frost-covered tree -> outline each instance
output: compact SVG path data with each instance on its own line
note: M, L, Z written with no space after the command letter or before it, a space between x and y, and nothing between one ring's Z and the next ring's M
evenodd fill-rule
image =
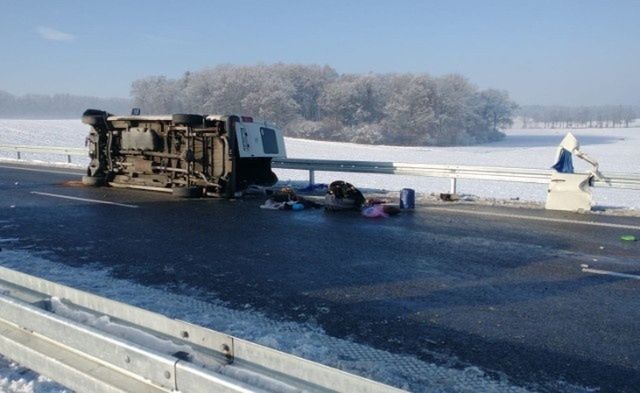
M517 105L509 99L508 93L504 91L492 89L482 91L478 96L476 111L478 111L482 119L489 122L488 126L495 131L512 125L514 113L517 109Z
M176 80L170 80L163 76L150 77L134 81L132 87L133 104L137 107L143 107L147 111L151 113L166 113L174 111L179 112L182 107L183 100L181 95L183 90L178 88L180 86L180 82Z
M401 145L466 144L495 140L501 136L497 129L509 124L513 104L505 93L491 90L482 92L460 75L451 75L435 78L425 74L348 74L340 75L329 66L286 64L244 66L224 65L187 73L181 78L150 77L134 82L132 92L134 102L139 105L144 113L190 112L199 113L232 113L252 115L274 121L282 127L287 135L306 138Z
M385 107L385 119L384 123L388 131L387 136L388 141L395 144L429 144L433 141L436 128L436 118L434 110L434 104L436 99L437 89L436 83L427 75L419 75L405 74L391 76L389 84L389 91Z
M384 101L384 91L383 84L380 78L373 75L346 75L327 85L326 86L322 95L319 100L321 111L323 115L337 119L347 126L354 126L361 123L372 123L380 121L383 115Z
M319 100L325 90L326 86L337 79L338 75L335 70L328 66L322 66L312 65L308 66L295 64L291 65L279 64L274 66L274 70L283 78L289 81L292 85L294 90L292 97L298 106L299 115L305 119L316 121L320 119Z

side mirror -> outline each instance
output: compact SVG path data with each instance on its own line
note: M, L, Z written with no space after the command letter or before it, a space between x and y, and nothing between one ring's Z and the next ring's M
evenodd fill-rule
M132 116L139 116L141 112L140 109L141 108L132 108L131 113Z

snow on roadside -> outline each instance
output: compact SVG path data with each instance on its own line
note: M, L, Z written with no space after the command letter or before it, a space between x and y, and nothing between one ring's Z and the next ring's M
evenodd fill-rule
M0 355L0 393L64 393L71 392L58 384L45 377L40 375L17 364Z
M203 368L209 367L206 359L200 358L190 345L182 344L177 344L170 339L158 337L150 333L137 328L113 321L106 315L95 315L65 303L59 297L51 297L51 311L59 316L90 326L108 334L170 356L178 352L190 354L189 361ZM276 393L299 393L299 389L295 387L252 371L240 368L230 363L230 365L218 365L214 368L208 368L212 371L226 375L250 385Z
M530 129L507 129L507 137L501 141L477 146L451 147L407 147L360 145L347 143L315 141L287 138L287 153L290 158L307 158L442 164L543 168L548 168L553 164L556 147L568 130ZM640 127L633 128L581 129L573 131L580 141L584 150L599 161L603 172L628 172L640 174ZM75 147L82 147L89 128L78 120L0 120L0 144L18 144ZM406 187L413 188L420 192L433 193L445 192L450 188L448 179L349 173L324 173L316 173L316 181L327 183L340 177L362 188L372 188L396 191ZM458 187L460 192L486 198L505 199L517 198L524 201L543 202L546 197L546 185L470 180L459 180ZM594 200L601 206L620 206L640 210L640 200L633 191L594 188ZM305 180L308 174L304 171L276 170L279 177L285 181ZM25 153L23 158L49 162L63 162L67 157ZM72 157L73 163L84 166L89 161L82 157ZM0 158L16 158L14 153L0 152ZM576 162L578 170L587 168L580 162Z
M216 299L211 299L211 294L201 293L189 287L178 288L177 293L165 287L149 287L126 280L111 277L109 270L96 267L77 268L48 260L42 254L37 255L21 250L4 249L1 254L0 265L18 270L103 296L227 333L334 367L415 392L528 392L524 388L512 385L506 376L489 375L473 365L463 364L453 358L446 363L455 364L453 368L425 362L411 356L394 354L350 341L329 336L317 325L274 320L251 309L237 310ZM7 371L0 367L0 380L7 377Z

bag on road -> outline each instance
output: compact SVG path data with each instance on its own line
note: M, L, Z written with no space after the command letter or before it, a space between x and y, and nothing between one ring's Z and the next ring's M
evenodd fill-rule
M329 186L328 192L325 196L325 210L331 211L352 210L360 210L365 201L363 194L355 187L351 184L343 181L334 181Z

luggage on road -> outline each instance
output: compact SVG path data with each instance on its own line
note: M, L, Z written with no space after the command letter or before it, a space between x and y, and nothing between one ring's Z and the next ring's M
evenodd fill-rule
M344 181L339 180L331 183L325 197L325 210L330 211L353 210L360 210L365 202L365 199L362 193L353 185Z

